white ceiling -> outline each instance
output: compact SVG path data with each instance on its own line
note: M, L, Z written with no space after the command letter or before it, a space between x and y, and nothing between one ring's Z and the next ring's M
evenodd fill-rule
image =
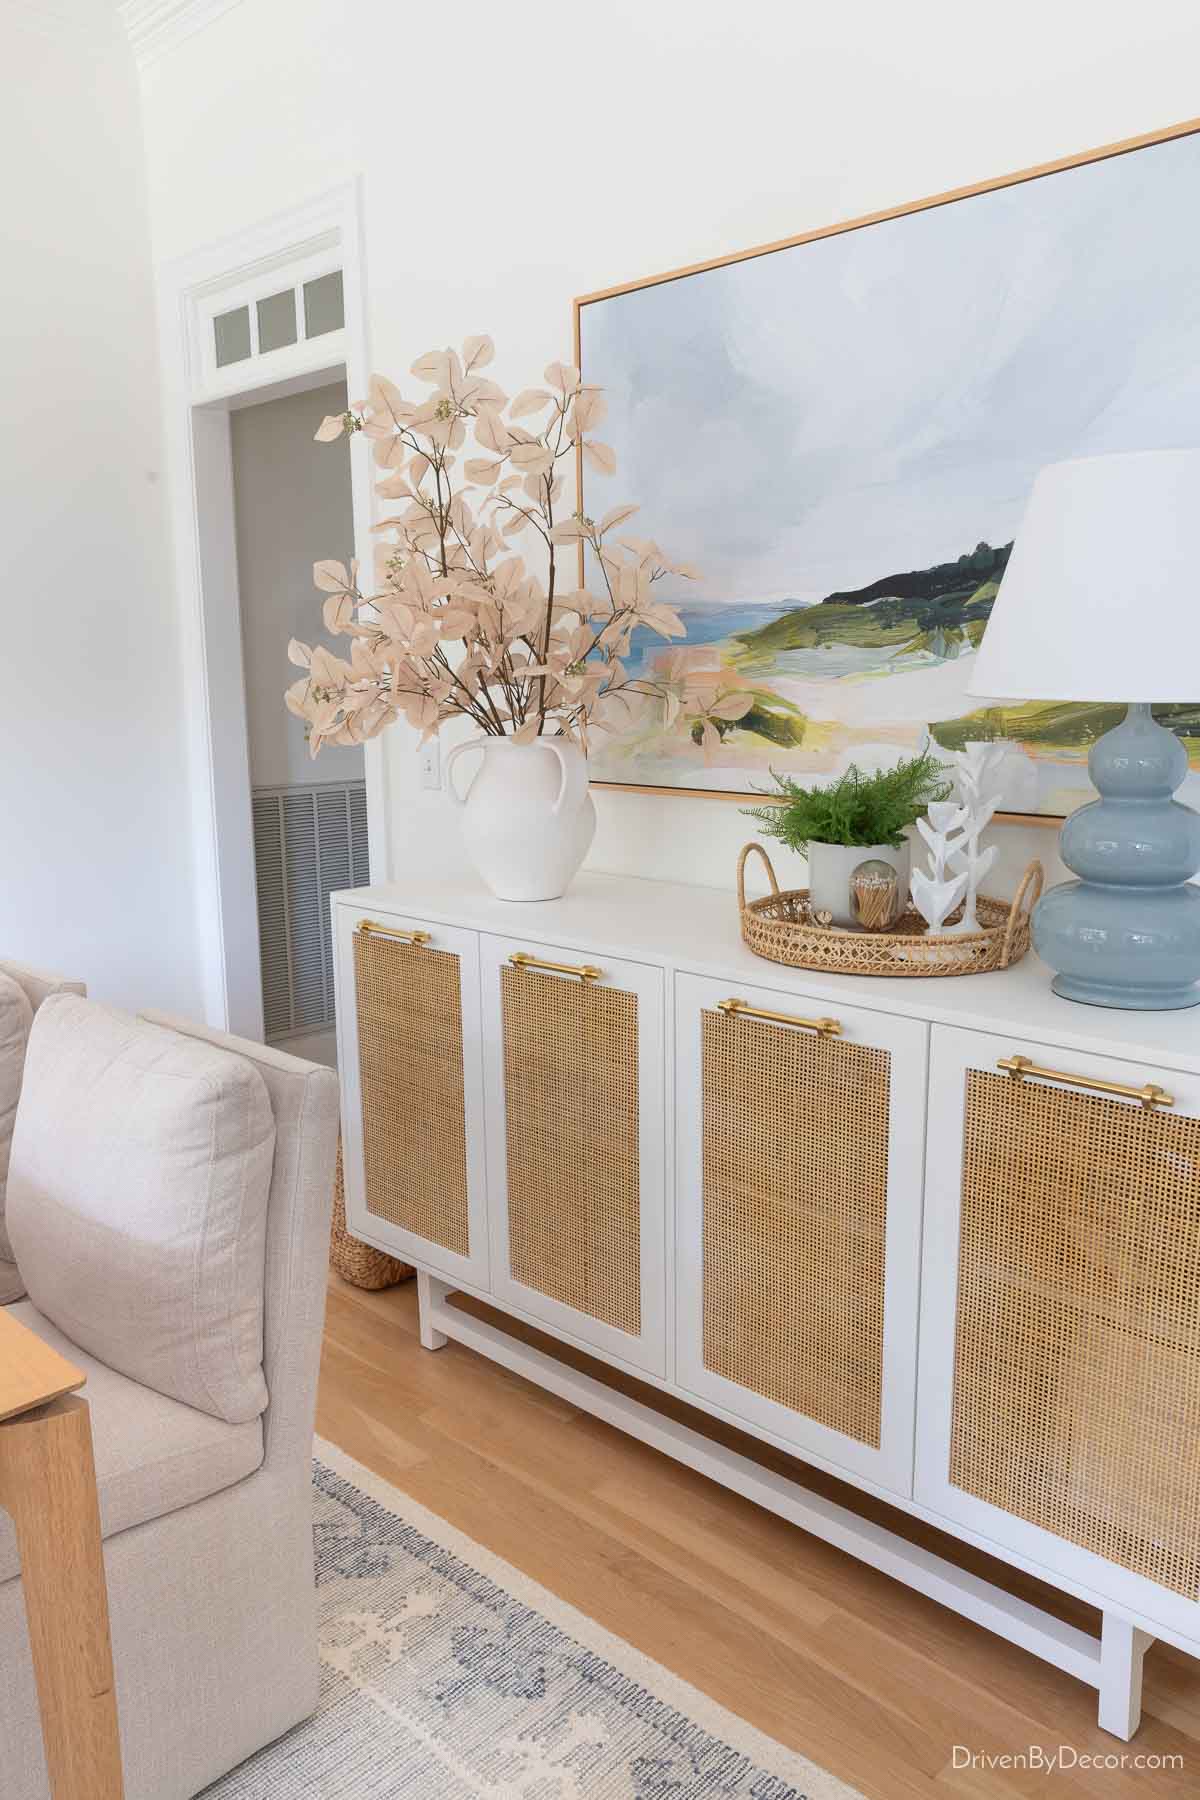
M123 33L128 37L139 65L145 66L163 52L235 5L240 0L0 0L0 8L16 15L25 24L51 36L65 36L94 47L110 44Z

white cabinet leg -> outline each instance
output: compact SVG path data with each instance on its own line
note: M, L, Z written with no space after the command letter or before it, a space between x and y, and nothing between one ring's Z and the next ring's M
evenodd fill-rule
M1145 1652L1154 1641L1153 1637L1116 1615L1105 1612L1102 1625L1098 1723L1100 1727L1124 1741L1131 1739L1139 1727L1141 1715L1143 1660Z
M447 1336L435 1328L432 1322L432 1307L450 1291L449 1285L422 1271L417 1271L417 1282L420 1342L424 1349L434 1351L441 1349L448 1341Z

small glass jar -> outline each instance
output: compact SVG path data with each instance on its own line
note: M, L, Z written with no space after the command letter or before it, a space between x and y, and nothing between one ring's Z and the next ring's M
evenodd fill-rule
M890 928L901 914L904 901L896 870L880 859L866 859L853 869L850 880L851 911L858 926L865 931L882 931Z

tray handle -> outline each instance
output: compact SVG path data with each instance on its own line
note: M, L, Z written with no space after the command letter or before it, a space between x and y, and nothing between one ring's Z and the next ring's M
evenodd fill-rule
M1012 902L1002 944L999 967L1003 969L1009 966L1012 944L1018 919L1024 914L1029 915L1041 894L1044 878L1043 864L1035 858L1027 867Z
M739 911L744 912L746 906L745 889L745 867L750 852L757 852L766 870L771 886L773 896L778 896L780 891L777 879L770 859L764 847L758 841L751 841L744 846L738 860L737 875Z

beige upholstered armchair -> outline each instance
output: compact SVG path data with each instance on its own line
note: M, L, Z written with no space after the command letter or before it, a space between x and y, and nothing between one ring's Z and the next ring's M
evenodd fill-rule
M24 1295L4 1226L4 1200L15 1111L19 1096L26 1045L34 1014L47 996L64 991L83 996L87 990L82 982L66 980L17 963L0 961L0 1304L8 1304Z
M151 1014L140 1020L60 994L40 1007L33 1023L9 1171L7 1209L14 1256L30 1296L15 1303L15 1315L86 1372L97 1471L127 1800L184 1800L312 1712L318 1692L311 1519L311 1452L337 1130L337 1084L333 1073L256 1045ZM170 1137L184 1172L170 1190L206 1180L252 1114L251 1168L228 1187L240 1248L216 1268L196 1328L218 1344L187 1342L192 1315L177 1295L199 1285L186 1261L182 1291L176 1239L156 1244L158 1135ZM0 1513L0 1789L6 1800L45 1800L48 1793L13 1532ZM108 1219L93 1218L86 1188L94 1166L96 1186L119 1196L130 1183L128 1257ZM260 1191L258 1236L243 1233L255 1181ZM163 1259L165 1305L153 1316L155 1257ZM95 1271L103 1302L93 1307L88 1278L91 1257L111 1264ZM53 1118L70 1112L71 1129L54 1142ZM94 1150L97 1115L111 1139ZM196 1242L210 1238L211 1215L201 1219ZM151 1330L140 1322L143 1302L151 1303Z

